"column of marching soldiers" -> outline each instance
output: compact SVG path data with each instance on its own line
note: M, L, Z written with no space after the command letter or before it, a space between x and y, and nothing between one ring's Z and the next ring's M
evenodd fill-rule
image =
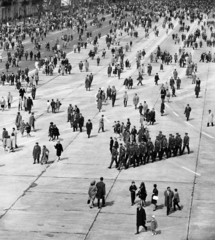
M181 134L177 133L176 132L176 136L169 134L168 141L166 135L163 135L161 130L155 140L154 145L150 137L148 129L141 126L139 131L134 135L131 134L131 138L125 139L121 134L119 138L123 137L124 143L119 144L116 137L113 139L111 136L110 142L111 162L109 167L110 169L115 161L117 169L120 170L124 167L126 169L133 165L135 167L140 165L144 165L150 162L154 162L158 159L160 160L169 158L173 156L174 157L182 155L186 147L188 151L188 155L190 153L189 144L190 139L187 132L182 140ZM124 134L129 133L129 129L125 129ZM138 135L138 138L136 142L136 135Z

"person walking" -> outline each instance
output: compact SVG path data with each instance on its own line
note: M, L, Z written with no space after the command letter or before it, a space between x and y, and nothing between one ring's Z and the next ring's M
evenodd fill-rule
M167 215L169 215L172 207L172 202L174 195L175 194L171 191L170 187L167 187L167 191L166 189L164 193L165 200L164 204L167 208Z
M15 124L18 131L20 129L21 121L22 121L22 117L20 113L21 112L18 112L15 120Z
M47 164L49 157L49 151L44 144L42 151L41 161L41 165L46 164Z
M128 95L126 91L125 92L123 96L123 99L124 107L127 107L128 97Z
M14 134L14 138L15 148L18 148L17 141L17 132L15 128L12 129L12 134Z
M9 91L7 98L8 105L8 109L12 108L11 107L12 101L13 101L13 97L11 93Z
M90 119L89 118L87 124L86 122L86 127L88 138L90 138L91 130L92 132L93 127L92 123Z
M188 133L185 133L184 139L183 142L183 147L181 155L182 154L183 154L185 149L186 147L188 151L188 155L190 152L189 143L190 139L188 135Z
M95 196L96 198L97 190L96 182L97 181L93 180L90 185L88 192L89 197L88 201L90 209L91 208L93 208L94 204Z
M194 91L195 91L196 98L198 98L200 90L200 86L197 84L195 87Z
M7 139L9 135L8 136L8 132L5 127L4 129L3 127L2 138L2 145L4 149L5 150L6 150L7 144Z
M134 181L132 181L132 183L130 187L129 186L129 190L131 195L131 205L132 207L135 203L136 194L137 188Z
M146 183L142 182L139 188L139 190L138 195L141 200L143 206L147 205L146 204L147 191L146 190L145 184Z
M99 121L99 126L98 133L99 133L101 129L103 133L104 131L104 116L103 114Z
M102 176L100 179L100 183L99 181L96 185L97 189L96 197L98 201L98 208L100 208L100 199L102 199L102 207L105 207L105 202L106 188L105 183L102 181L104 180Z
M33 106L33 102L31 98L29 97L28 96L27 103L27 112L28 110L30 115L31 111L31 110Z
M211 111L210 109L208 112L208 118L207 127L209 127L211 123L211 126L215 125L213 123L214 114L213 116L213 113Z
M134 234L138 234L140 233L139 231L139 227L142 226L146 229L144 230L147 231L146 222L146 213L144 208L141 202L138 205L136 215L136 224L137 232Z
M192 110L190 106L189 105L188 103L185 109L184 113L188 122L189 119L191 110Z
M34 113L31 113L31 116L29 118L29 123L30 127L32 127L35 132L35 122L36 120L34 116Z
M109 149L111 154L112 154L112 150L114 142L114 141L112 137L110 137L110 144Z
M157 184L154 184L153 186L154 188L152 194L151 203L155 205L155 207L153 211L156 211L157 209L158 194L159 193L157 189Z
M156 235L156 230L158 226L157 220L156 220L154 215L153 214L151 221L150 220L151 224L151 229L152 235Z
M63 151L63 148L61 142L60 144L60 140L58 140L56 145L54 146L56 150L56 154L58 158L59 161L61 156L61 155Z
M181 209L181 207L179 205L180 200L179 196L178 191L177 189L174 189L174 193L173 202L174 211L176 211L176 205L180 211Z
M133 98L133 103L135 107L136 110L137 108L137 106L139 102L139 96L135 93L134 97Z
M41 147L40 147L38 142L37 141L33 149L33 155L34 163L32 164L36 164L36 160L38 164L39 164L41 152Z

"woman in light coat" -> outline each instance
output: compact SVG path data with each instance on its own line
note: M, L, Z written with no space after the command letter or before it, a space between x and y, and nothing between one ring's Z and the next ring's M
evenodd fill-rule
M135 107L136 110L137 108L137 106L139 102L139 98L137 94L136 93L133 99L133 103Z
M94 202L97 192L96 182L95 180L91 182L90 186L88 191L89 199L88 201L90 205L88 206L91 208L93 208L94 204Z
M49 156L49 151L44 144L42 151L41 164L41 165L46 164L47 164Z

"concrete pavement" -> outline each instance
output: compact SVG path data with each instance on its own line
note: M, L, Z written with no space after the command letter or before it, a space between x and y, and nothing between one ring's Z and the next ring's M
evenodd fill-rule
M160 105L159 86L154 86L154 74L159 71L159 63L153 63L152 77L144 75L144 86L136 86L137 73L135 59L136 51L145 48L148 57L160 44L161 50L167 50L173 53L178 52L179 45L175 45L171 38L172 31L168 36L162 28L159 21L160 36L156 39L151 32L149 39L144 39L144 31L139 27L139 37L132 40L134 44L132 52L126 53L126 58L133 62L131 69L123 71L121 79L107 76L107 67L110 61L111 54L108 50L106 59L101 59L101 65L96 67L96 60L89 60L90 70L94 75L94 79L91 91L87 92L84 85L86 73L80 73L78 67L79 61L88 58L89 48L78 53L69 55L69 59L73 66L72 75L60 76L56 73L52 77L41 75L41 84L38 90L33 110L37 116L36 127L37 131L29 138L17 136L19 149L14 153L8 154L2 151L0 161L0 191L2 196L0 200L0 239L74 239L85 239L89 240L106 239L152 239L150 231L135 235L136 227L136 207L130 205L129 185L134 179L137 186L144 180L148 192L146 212L148 221L153 213L158 220L158 234L155 238L169 240L202 239L213 240L215 235L212 224L214 217L213 202L214 190L213 146L215 134L213 128L207 128L207 110L213 107L213 84L214 63L207 64L203 63L198 63L198 75L202 81L200 99L195 99L194 88L190 79L185 76L185 69L177 68L182 80L182 89L176 92L177 98L171 98L171 102L166 104L166 116L160 117ZM160 130L166 135L178 132L183 136L185 132L189 132L191 153L159 161L135 168L119 171L114 168L107 169L110 162L109 143L110 136L114 136L112 125L115 120L124 121L129 117L133 125L139 126L139 113L134 108L132 101L135 92L140 96L140 102L147 101L149 108L155 107L156 113L156 125L148 127L153 141ZM92 138L88 139L86 133L73 132L67 120L66 109L70 103L77 104L86 120L90 118L93 123ZM92 179L98 181L103 175L107 192L106 207L99 210L97 208L89 209L87 202L87 191ZM110 102L103 106L102 112L98 113L95 102L95 95L100 86L106 89L108 85L117 87L117 95L116 106L112 108ZM164 191L168 186L179 189L182 211L176 211L167 217L164 205ZM53 141L49 142L47 137L48 127L51 120L57 125L61 133L60 138L64 148L64 152L60 161L56 161ZM33 165L32 154L33 145L37 141L42 145L46 145L50 151L50 159L53 163L46 165ZM0 125L10 130L14 125L18 102L14 102L12 110L1 113ZM132 76L134 80L134 89L127 91L129 95L128 107L124 109L122 98L124 91L123 80L127 76ZM46 101L58 98L62 101L61 111L56 114L46 113ZM159 194L158 209L155 213L150 203L154 182L158 185ZM166 82L171 74L175 65L164 66L164 72L159 72L160 79L159 84ZM105 114L105 133L97 133L99 119L101 114ZM191 119L187 124L183 112L185 107L188 102L192 106ZM202 50L193 51L189 47L188 52L192 51L194 62L198 62ZM4 95L9 90L16 96L15 90L7 86L0 88L0 95ZM121 41L122 46L131 41L130 37L124 34ZM105 46L104 38L100 40L100 53ZM21 112L23 119L28 120L29 114ZM178 27L175 22L176 27L173 31L178 32ZM146 56L145 65L150 61ZM203 47L206 52L210 49Z

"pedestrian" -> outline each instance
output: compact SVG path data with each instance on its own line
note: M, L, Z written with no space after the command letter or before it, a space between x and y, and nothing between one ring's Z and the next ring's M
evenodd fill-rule
M28 96L27 103L27 112L28 110L30 115L31 111L31 110L33 106L33 102L31 98L29 97Z
M41 164L41 165L46 164L47 164L49 156L49 151L44 144L42 151Z
M175 194L171 191L170 187L167 187L167 190L165 190L164 195L165 199L165 203L164 204L167 208L167 215L169 215L172 207L172 202L174 195Z
M160 109L161 115L162 117L165 111L165 105L163 101L162 100Z
M31 137L30 133L31 131L31 127L28 122L27 122L25 126L26 134L27 132L27 137Z
M36 120L34 116L34 113L31 113L31 116L29 118L29 123L30 127L32 127L35 132L35 122Z
M59 161L61 156L61 155L63 151L63 148L61 142L60 144L60 140L58 140L56 145L54 146L56 150L56 154L58 158Z
M114 141L112 137L110 137L110 142L109 149L111 154L112 154L112 150L114 142Z
M98 208L100 208L100 199L102 199L102 207L105 207L105 200L106 190L105 183L103 181L103 177L101 177L100 180L101 181L96 184L97 190L96 197L98 201Z
M12 101L13 101L13 97L11 93L9 91L7 98L8 105L8 109L12 108L11 107Z
M96 198L97 190L96 182L97 181L93 180L90 185L88 192L89 197L88 202L90 208L93 208L94 204L95 196Z
M170 102L170 92L168 88L166 92L167 102Z
M90 138L91 130L92 132L93 127L92 123L90 119L89 118L87 124L86 122L86 127L88 138Z
M33 155L34 163L32 164L36 164L36 160L38 164L39 164L41 152L41 147L40 147L38 142L37 141L33 149Z
M189 105L188 103L187 106L186 105L184 113L188 122L189 119L191 110L192 110L190 106Z
M212 112L210 111L212 110L207 111L210 112L208 114L208 118L207 127L211 126L210 125L210 123L212 127L213 125L213 120L214 116Z
M176 211L176 205L180 211L181 209L181 207L179 205L180 200L179 196L178 191L177 189L174 189L174 193L173 202L174 211Z
M139 96L135 93L134 97L133 98L133 103L135 107L136 110L137 108L137 106L139 102Z
M123 99L124 107L127 107L128 97L128 95L126 91L125 92L124 96L123 94Z
M196 98L198 98L200 90L200 86L197 84L195 87L194 91L195 91Z
M16 117L15 124L17 128L18 131L20 128L21 123L22 119L22 117L20 113L21 112L18 112Z
M156 230L158 226L157 221L155 218L155 217L153 214L151 221L151 229L152 235L156 235Z
M2 145L5 151L6 151L7 143L7 139L9 135L8 136L8 132L5 127L4 129L3 127L2 138Z
M139 231L139 227L142 226L146 229L144 230L147 231L146 222L146 215L145 210L141 202L138 205L137 209L136 218L136 224L137 232L134 234L138 234L140 233Z
M143 206L147 205L146 204L147 191L146 190L145 184L146 183L142 182L139 188L138 194L137 194L141 200L142 207Z
M188 133L185 133L184 139L183 142L183 147L181 155L182 154L183 154L185 149L186 147L188 151L188 155L190 152L189 143L190 137L189 139Z
M132 183L130 187L129 186L129 190L131 195L131 205L132 207L135 203L136 194L137 188L134 181L132 181Z
M24 121L25 120L22 120L20 126L20 132L22 136L23 137L26 127L26 125Z
M14 134L14 138L15 148L18 148L17 143L17 132L15 128L12 129L12 134Z
M156 73L154 77L155 85L159 85L158 84L159 79L160 81L158 73Z
M99 133L101 129L103 133L104 131L104 116L103 114L99 121L99 126L98 133Z
M80 131L81 133L82 131L82 129L84 125L84 118L81 113L79 115L78 124Z
M36 86L34 84L32 87L31 93L33 101L34 99L35 101L36 93Z
M159 193L157 189L157 184L154 184L153 186L154 188L152 194L151 203L155 205L155 207L153 211L156 211L157 209L158 194Z

